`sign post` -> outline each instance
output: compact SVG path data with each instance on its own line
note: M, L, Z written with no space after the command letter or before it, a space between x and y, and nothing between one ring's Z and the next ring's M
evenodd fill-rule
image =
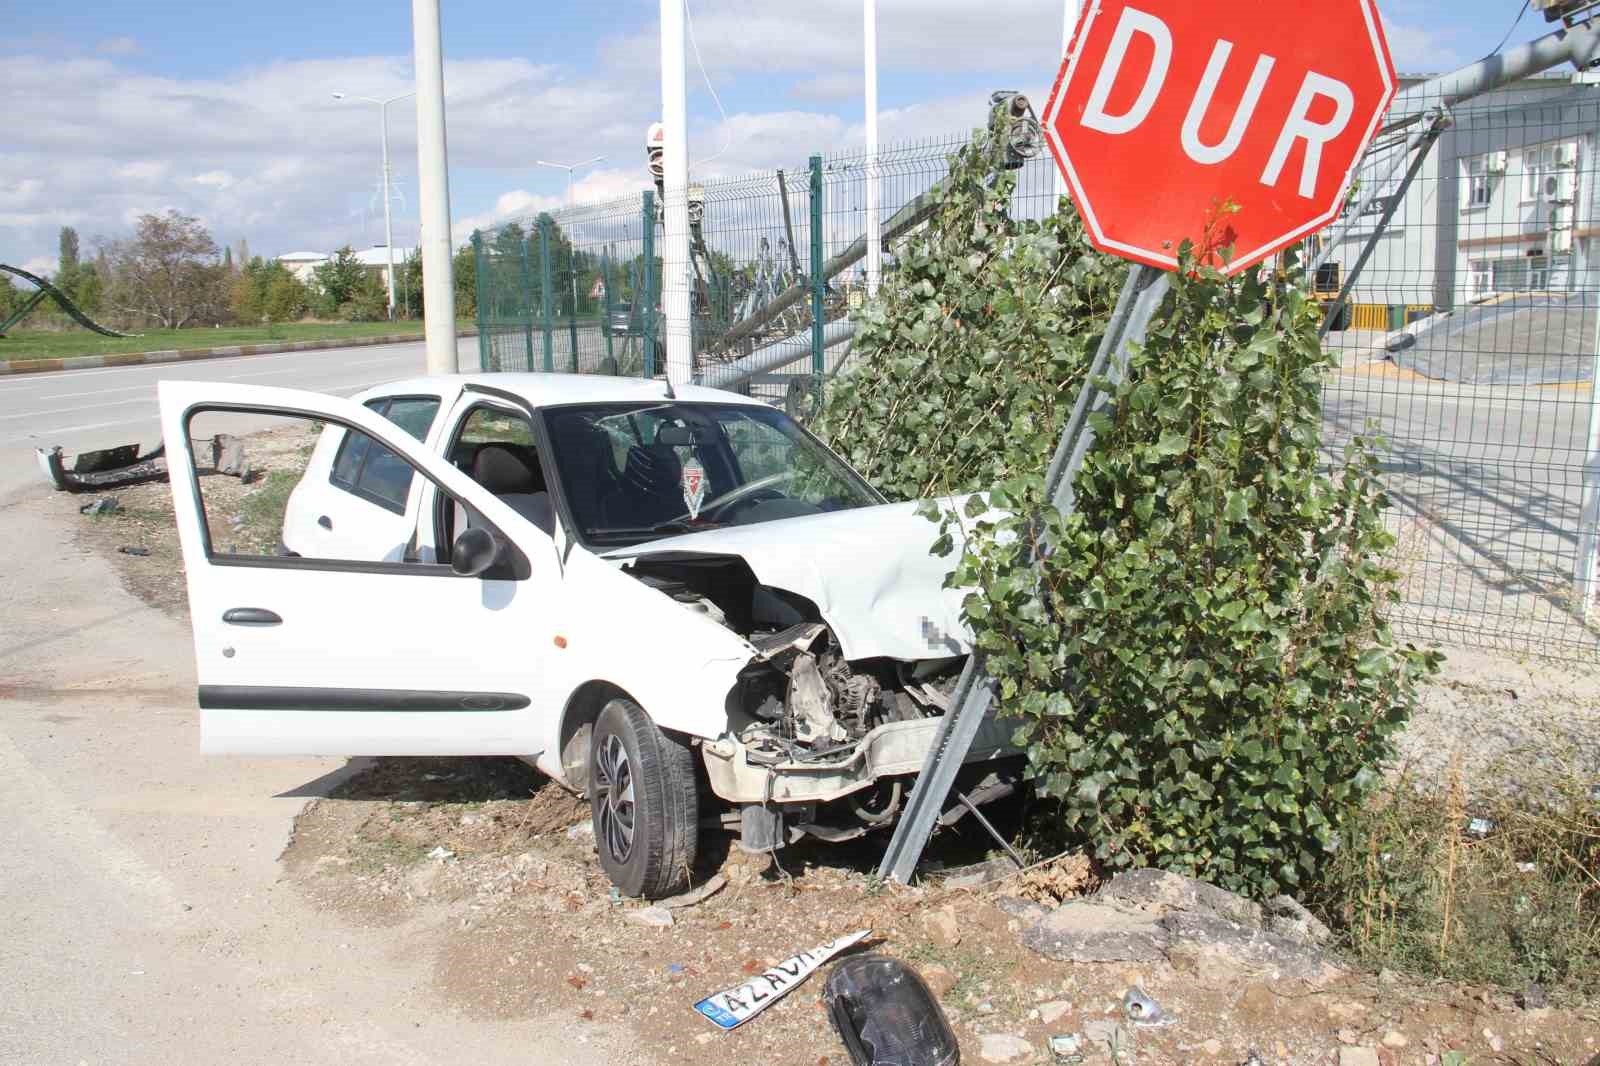
M1126 372L1129 344L1139 343L1163 303L1183 240L1199 240L1224 217L1234 255L1218 269L1237 275L1337 217L1356 166L1395 93L1395 78L1374 0L1230 0L1087 0L1043 116L1046 136L1094 246L1134 262L1046 475L1052 505L1065 514L1074 507L1073 482L1095 440L1090 416L1111 400L1097 380L1114 386ZM975 651L970 657L878 871L880 877L908 883L983 719L993 704L993 688Z

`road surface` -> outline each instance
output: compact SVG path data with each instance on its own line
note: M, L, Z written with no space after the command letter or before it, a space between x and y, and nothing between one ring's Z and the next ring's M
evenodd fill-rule
M423 370L421 344L0 378L0 568L6 608L0 622L0 912L0 1064L26 1066L336 1063L340 1066L421 1066L449 1062L602 1066L644 1059L623 1032L566 1018L472 1019L445 1005L432 988L432 960L412 951L407 929L359 929L310 906L280 876L277 860L305 801L330 789L345 772L342 760L202 758L198 751L192 647L187 627L131 598L106 562L76 547L71 532L76 510L44 486L31 449L58 442L71 451L156 438L155 382L166 377L265 383L344 393Z
M38 477L34 448L62 445L68 454L138 441L153 445L160 436L155 384L164 379L214 381L283 386L349 395L374 384L425 373L425 349L421 341L395 345L359 347L221 359L0 377L0 494ZM463 367L477 367L477 348L475 338L459 338L458 351Z

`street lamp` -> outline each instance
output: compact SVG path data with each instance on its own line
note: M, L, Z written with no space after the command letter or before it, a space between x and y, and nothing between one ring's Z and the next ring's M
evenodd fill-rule
M540 160L536 160L536 165L567 171L567 205L571 205L573 201L573 171L602 161L607 157L600 155L587 160L570 164L565 164ZM578 287L576 262L569 259L569 265L571 276L572 298L572 316L575 321L578 311Z
M388 317L392 321L395 317L395 284L391 208L391 184L388 145L387 110L389 104L415 96L415 91L384 99L335 92L331 95L337 100L351 99L376 104L380 106L385 228L387 267L386 280Z

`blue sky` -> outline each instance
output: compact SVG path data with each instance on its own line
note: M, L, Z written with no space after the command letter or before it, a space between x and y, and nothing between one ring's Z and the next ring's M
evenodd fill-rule
M203 6L166 0L25 7L12 0L25 34L0 41L0 111L11 119L0 161L0 261L51 268L59 225L75 225L86 242L126 235L138 213L174 207L204 219L220 243L246 238L257 255L382 241L376 108L331 99L332 91L387 97L410 89L410 4L361 0ZM643 131L659 114L656 1L638 0L594 4L443 0L453 214L459 236L478 225L556 205L565 193L565 174L533 166L534 159L608 158L579 179L580 198L609 197L643 187ZM691 157L727 151L695 172L704 178L802 162L810 154L860 145L860 0L689 0L701 57L729 118L724 122L690 59ZM1042 102L1057 63L1062 6L1059 0L879 0L880 99L885 140L956 133L978 122L990 89L1021 88ZM1400 72L1449 69L1490 50L1512 24L1521 0L1380 1ZM407 101L390 108L397 245L416 237L414 111ZM1512 36L1513 44L1548 31L1542 16L1530 10ZM1228 0L1282 12L1282 0Z

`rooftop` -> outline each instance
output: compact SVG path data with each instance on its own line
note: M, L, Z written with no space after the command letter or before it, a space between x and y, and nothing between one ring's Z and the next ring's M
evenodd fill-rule
M359 401L378 395L439 394L449 400L470 384L486 386L512 393L535 407L582 403L626 402L652 399L667 400L666 385L662 380L585 374L506 372L420 377L378 385L354 397ZM679 385L675 390L677 400L688 402L711 402L766 406L762 401L723 390L691 385Z

